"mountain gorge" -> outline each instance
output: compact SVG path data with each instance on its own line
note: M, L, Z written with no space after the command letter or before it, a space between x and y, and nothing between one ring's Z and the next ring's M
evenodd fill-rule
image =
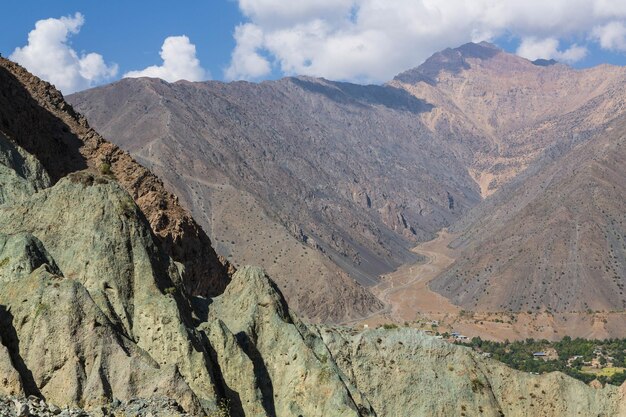
M94 123L98 130L156 172L213 237L217 251L237 263L255 263L267 269L295 309L313 320L344 321L387 311L368 289L380 284L379 277L401 266L427 260L410 248L433 238L445 227L453 234L454 262L428 285L460 308L478 311L541 312L623 311L624 259L623 252L623 160L620 147L625 107L626 69L605 65L580 71L556 62L534 62L506 53L489 43L469 44L437 53L418 67L400 74L384 86L364 86L304 77L254 83L185 82L169 83L154 79L129 79L72 95L69 100ZM608 327L602 334L618 334L621 327Z
M14 63L0 58L0 353L0 412L10 415L54 415L335 416L450 415L525 416L530 414L545 416L579 415L626 416L626 387L592 387L559 373L536 375L516 371L467 348L453 345L410 328L356 331L346 327L308 324L290 309L279 287L259 268L244 266L237 270L218 259L207 236L154 174L98 135L52 86L32 76Z
M70 97L74 104L92 118L97 127L164 178L214 236L219 236L217 249L243 263L258 263L268 269L287 294L288 299L309 316L334 320L349 318L380 308L378 303L359 286L355 286L353 279L366 286L376 282L378 275L417 258L409 249L418 241L426 240L481 200L478 188L467 172L462 169L453 150L439 145L416 116L430 107L399 88L360 86L303 78L294 78L260 84L240 83L167 83L155 79L127 80ZM342 312L323 311L335 305L348 305ZM295 273L301 282L292 282Z

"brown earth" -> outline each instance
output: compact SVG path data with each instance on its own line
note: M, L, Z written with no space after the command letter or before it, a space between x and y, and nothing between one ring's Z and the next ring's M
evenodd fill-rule
M557 313L543 312L537 313L517 312L469 311L451 303L448 299L430 289L428 284L453 264L460 251L451 249L448 245L458 237L444 229L436 239L419 245L412 250L427 258L426 262L403 266L396 271L382 277L381 283L371 289L385 304L384 308L364 319L344 323L358 327L366 326L371 328L392 323L402 326L414 327L434 333L458 331L471 338L477 336L485 339L501 341L531 338L557 340L565 335L593 339L603 339L626 333L626 313L622 311L603 312L599 311L590 312L586 311ZM437 326L432 326L433 322L437 322Z

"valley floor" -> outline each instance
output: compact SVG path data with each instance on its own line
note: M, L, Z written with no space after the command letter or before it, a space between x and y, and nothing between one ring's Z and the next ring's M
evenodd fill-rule
M590 339L604 339L626 335L626 312L571 312L563 313L542 311L537 313L518 312L466 311L455 305L446 298L430 289L429 283L453 264L458 253L447 246L457 237L444 228L434 240L419 245L412 250L427 258L426 262L403 266L391 273L381 276L381 282L370 290L386 305L383 309L363 319L346 323L361 327L375 327L385 325L404 325L442 334L458 332L470 339L475 336L494 341L516 340L529 338L553 340L558 340L564 336L579 337Z

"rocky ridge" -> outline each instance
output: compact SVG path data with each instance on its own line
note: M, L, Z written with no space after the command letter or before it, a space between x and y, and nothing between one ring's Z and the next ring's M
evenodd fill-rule
M228 267L223 265L212 248L210 240L203 230L180 205L177 198L164 188L162 181L132 159L130 155L104 139L90 127L86 119L75 111L52 85L35 77L18 65L4 58L0 58L0 81L3 90L0 99L0 118L2 133L11 138L13 142L27 150L31 158L36 158L45 169L53 183L69 173L87 168L114 176L136 202L148 220L160 244L173 259L184 266L183 276L187 290L192 294L213 295L222 291L228 280Z

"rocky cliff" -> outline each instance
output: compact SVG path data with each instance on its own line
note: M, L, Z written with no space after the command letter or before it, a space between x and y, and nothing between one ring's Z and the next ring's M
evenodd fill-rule
M180 205L177 198L165 189L161 180L136 162L125 152L105 140L91 128L85 118L76 112L63 98L60 92L51 85L33 76L20 66L4 58L0 58L0 120L2 132L16 144L24 148L32 158L36 158L54 183L71 172L87 169L114 177L132 197L150 223L159 243L172 258L183 266L182 274L187 291L194 294L213 295L222 291L228 280L228 268L223 265L212 248L210 240L202 229Z

